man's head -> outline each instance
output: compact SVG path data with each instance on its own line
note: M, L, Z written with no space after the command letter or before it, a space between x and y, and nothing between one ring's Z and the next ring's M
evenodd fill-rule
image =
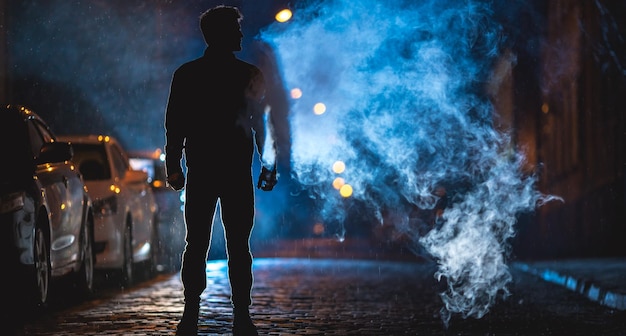
M237 7L219 5L204 12L200 17L200 26L204 39L208 46L229 51L241 51L241 42L243 35L241 31L240 21L244 18Z

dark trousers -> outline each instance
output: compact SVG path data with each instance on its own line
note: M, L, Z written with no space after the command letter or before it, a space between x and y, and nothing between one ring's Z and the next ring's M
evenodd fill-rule
M190 303L198 302L202 293L206 287L206 264L211 237L213 219L216 214L217 201L220 200L221 217L224 227L228 265L228 274L231 287L231 302L235 308L246 308L251 305L251 291L253 282L252 265L252 255L250 249L249 241L254 222L254 190L251 169L242 170L238 173L231 170L216 176L201 171L188 168L185 190L185 202L186 244L182 259L181 275L184 291L185 302Z

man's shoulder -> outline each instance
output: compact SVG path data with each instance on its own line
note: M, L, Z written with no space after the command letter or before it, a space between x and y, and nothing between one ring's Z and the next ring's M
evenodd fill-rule
M240 67L245 69L250 73L254 75L262 75L262 72L260 68L256 65L244 60L237 58L236 59L236 60L239 66Z
M180 65L180 66L174 71L179 73L181 72L190 71L194 71L194 69L196 69L201 66L201 58L197 58L190 61L188 61Z
M238 58L235 58L237 62L243 66L244 66L252 68L258 68L257 66L252 63L237 57Z

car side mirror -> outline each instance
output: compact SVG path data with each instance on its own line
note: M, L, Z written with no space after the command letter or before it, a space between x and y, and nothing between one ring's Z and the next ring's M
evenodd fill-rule
M41 148L38 156L35 161L36 164L55 163L62 162L70 160L73 156L73 149L70 143L66 142L52 142L50 143L45 143Z

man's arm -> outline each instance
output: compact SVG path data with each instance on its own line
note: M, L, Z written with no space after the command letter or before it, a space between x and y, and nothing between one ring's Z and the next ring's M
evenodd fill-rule
M167 181L171 188L175 190L181 190L184 186L185 180L181 165L183 144L184 140L184 117L183 113L184 109L182 106L183 100L179 77L175 71L171 84L169 96L165 114L165 120L164 124L165 130L165 139L166 171Z
M276 153L276 147L273 129L273 124L271 116L271 108L265 99L265 81L262 72L258 71L253 78L251 88L250 107L252 110L252 125L257 151L261 161L262 169L258 180L257 187L265 191L271 191L277 182Z
M261 159L261 172L258 179L257 188L261 189L264 191L271 191L277 183L276 147L274 139L273 124L270 112L270 105L265 106L263 118L264 124L259 126L259 130L263 130L260 132L255 132L255 136L257 143L257 149L263 148L258 152Z

